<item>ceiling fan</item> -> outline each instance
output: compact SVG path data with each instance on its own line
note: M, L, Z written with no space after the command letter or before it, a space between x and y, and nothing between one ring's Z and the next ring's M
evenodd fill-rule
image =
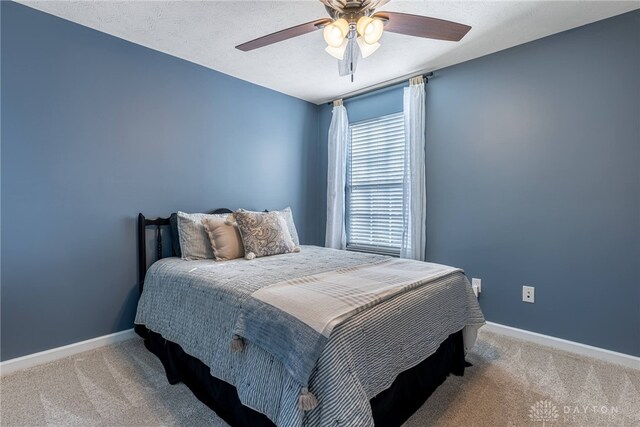
M359 56L366 58L380 47L379 41L384 31L419 37L451 41L460 41L472 27L466 25L430 17L394 12L374 12L391 0L318 0L324 4L330 18L322 18L273 33L236 46L236 48L246 52L321 29L327 45L325 51L339 60L339 72L341 76L350 75L352 82Z

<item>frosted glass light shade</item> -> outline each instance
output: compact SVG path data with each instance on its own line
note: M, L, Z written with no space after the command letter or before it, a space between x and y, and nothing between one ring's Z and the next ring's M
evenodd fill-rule
M349 24L345 19L341 18L326 26L323 31L323 35L324 39L329 46L334 48L338 48L341 46L347 35L349 30Z
M377 43L380 39L383 33L384 25L382 21L378 19L373 19L371 23L368 24L365 28L365 33L363 36L365 41L369 44L373 44Z
M356 25L357 32L362 36L365 42L372 45L379 41L383 33L384 27L384 23L379 19L363 16L358 21Z
M344 56L348 42L348 39L344 38L342 44L338 47L334 47L330 45L325 48L325 51L336 59L341 60L345 57Z
M370 23L373 19L367 16L363 16L357 21L356 28L359 35L364 35L366 26Z
M357 40L358 45L363 58L366 58L372 54L381 46L378 42L371 44L366 43L366 41L362 38L364 37L358 37Z

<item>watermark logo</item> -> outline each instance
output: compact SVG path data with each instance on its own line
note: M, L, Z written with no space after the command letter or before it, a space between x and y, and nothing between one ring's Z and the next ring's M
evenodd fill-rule
M547 400L542 400L537 402L530 407L529 414L530 419L535 422L542 422L543 427L545 426L547 422L556 422L560 415L558 409L551 401Z
M566 423L584 423L584 420L589 417L596 417L600 419L603 424L613 423L619 415L619 410L618 406L596 405L565 405L563 408L563 418Z
M529 408L529 418L534 422L541 422L543 427L550 423L554 423L558 421L562 423L582 423L590 417L596 417L601 418L604 423L613 422L619 414L619 409L617 406L595 405L570 405L558 406L553 402L549 400L539 400Z

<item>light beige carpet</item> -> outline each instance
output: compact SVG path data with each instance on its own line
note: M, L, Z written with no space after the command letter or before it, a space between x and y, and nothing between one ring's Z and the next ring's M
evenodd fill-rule
M640 426L640 371L624 368L485 332L481 332L477 345L467 358L474 366L467 369L464 377L451 376L407 423L405 427L442 426L559 426L564 425L587 426ZM135 339L120 344L102 348L0 378L0 425L5 426L38 426L42 425L99 426L201 425L226 426L214 413L196 399L184 385L168 385L161 363L143 347L141 340Z

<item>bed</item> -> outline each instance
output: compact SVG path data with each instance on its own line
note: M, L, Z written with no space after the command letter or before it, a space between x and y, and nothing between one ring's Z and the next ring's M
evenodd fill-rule
M250 304L252 295L275 284L388 261L387 257L303 245L300 252L247 260L242 259L220 262L211 260L185 261L175 257L164 257L161 227L168 225L167 219L147 220L141 213L138 218L139 258L141 296L136 317L136 330L145 340L146 347L162 360L170 383L184 382L197 397L233 426L396 426L402 424L450 374L463 375L465 367L464 353L474 343L476 331L485 321L464 273L456 269L370 306L337 325L319 354L304 390L312 392L318 404L303 411L300 407L300 382L277 353L250 340L239 353L232 351L234 331ZM147 269L145 228L156 226L156 261Z

